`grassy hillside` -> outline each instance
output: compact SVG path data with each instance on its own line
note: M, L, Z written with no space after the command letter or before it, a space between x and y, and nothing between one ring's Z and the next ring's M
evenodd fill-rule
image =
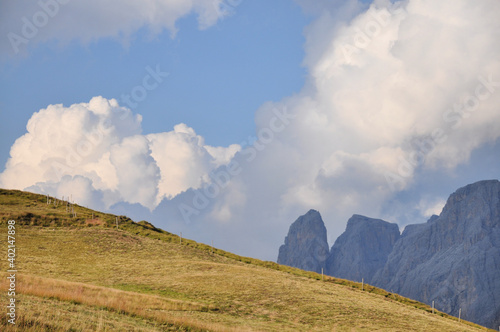
M4 314L0 315L1 330L65 331L255 331L368 331L381 330L404 331L485 331L486 329L438 312L432 314L428 306L373 287L328 277L276 264L239 256L179 237L158 229L146 222L135 223L127 218L97 212L52 199L48 205L46 197L25 192L0 190L0 249L5 253L0 263L1 271L7 271L7 220L16 220L17 276L16 294L18 318L16 328L9 325ZM3 308L8 298L6 273L2 272L0 298Z

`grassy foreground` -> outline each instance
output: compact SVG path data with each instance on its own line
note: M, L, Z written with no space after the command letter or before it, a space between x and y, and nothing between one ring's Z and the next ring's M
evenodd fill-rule
M185 239L158 229L146 222L135 223L123 216L119 217L90 210L51 198L48 205L46 196L0 189L0 250L4 251L0 265L1 271L8 270L7 251L7 220L16 220L16 308L17 318L15 327L8 323L5 314L0 315L0 330L7 331L286 331L486 331L487 329L438 312L433 314L428 306L370 286L328 277L276 264L239 256ZM3 271L0 282L0 299L3 309L7 303L8 275Z

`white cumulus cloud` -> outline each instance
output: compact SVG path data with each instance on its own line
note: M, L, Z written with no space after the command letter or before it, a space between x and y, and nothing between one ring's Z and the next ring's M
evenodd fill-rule
M117 202L137 203L152 209L158 205L163 198L170 198L190 188L198 188L203 184L211 181L209 173L221 165L225 165L240 148L236 144L227 148L206 146L203 138L197 135L193 129L183 124L176 125L173 131L146 135L142 135L141 116L133 114L129 109L119 106L115 99L108 100L102 97L95 97L88 103L75 104L68 107L61 105L52 105L33 114L27 125L27 133L16 140L11 149L11 156L8 160L5 171L0 175L0 186L5 188L24 189L46 193L60 197L72 195L81 204L102 200L98 206L108 208Z

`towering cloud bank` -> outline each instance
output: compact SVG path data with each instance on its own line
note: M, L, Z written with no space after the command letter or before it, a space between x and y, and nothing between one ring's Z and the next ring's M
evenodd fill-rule
M392 4L388 1L379 1L347 24L333 24L327 12L307 29L307 53L305 62L310 72L309 83L301 95L283 102L298 118L285 133L283 141L310 162L304 174L308 178L287 189L286 202L301 203L304 196L316 197L315 202L340 201L346 205L358 201L368 191L371 197L386 197L390 192L405 189L415 178L416 170L437 167L454 167L468 159L472 151L486 142L494 141L500 134L500 114L498 110L500 94L500 47L495 41L499 37L500 26L494 15L500 13L500 4L493 0L480 5L467 1L444 1L439 3L413 0ZM264 106L257 117L265 117L267 110Z
M234 215L247 216L255 223L264 217L269 222L286 220L310 208L321 210L326 220L337 220L337 225L331 228L334 234L344 227L343 221L354 213L385 216L380 209L400 191L409 189L435 170L451 170L468 161L472 152L487 143L496 141L500 135L500 58L500 45L496 42L500 36L500 23L496 18L500 11L500 3L496 1L475 2L445 0L438 3L425 0L410 0L398 2L377 1L364 11L347 22L339 22L336 12L325 5L319 17L306 30L306 56L303 62L309 72L307 83L300 94L261 107L256 114L257 132L268 127L276 109L286 109L293 117L288 126L261 152L249 171L245 172L243 184L237 190L251 196L266 190L265 199L249 198L268 213L259 215L244 206ZM436 200L428 199L428 206L417 207L422 211L428 211L436 206ZM279 228L287 229L282 222ZM404 212L416 207L406 207Z

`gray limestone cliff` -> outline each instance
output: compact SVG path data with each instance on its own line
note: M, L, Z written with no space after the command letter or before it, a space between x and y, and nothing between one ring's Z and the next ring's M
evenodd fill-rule
M324 264L329 252L329 248L327 240L327 232L323 221L318 211L311 210L304 215L298 218L290 227L288 234L285 239L285 243L280 248L277 263L282 264L320 273L322 268L324 268Z
M461 308L461 318L495 329L500 326L500 183L497 179L473 183L459 189L450 196L440 215L431 217L427 223L408 225L400 236L397 225L380 220L355 215L348 221L346 231L337 239L328 256L328 245L326 241L326 230L318 212L312 210L297 220L291 227L284 244L280 249L278 263L319 272L323 266L328 275L358 281L362 278L368 283L429 304L434 301L438 310L457 316Z
M373 277L377 271L385 266L388 256L392 251L394 245L400 236L399 228L397 224L391 223L378 219L374 219L358 215L353 215L349 220L345 231L336 241L332 248L326 263L326 268L327 274L336 277L361 282L363 278L365 282L371 283Z
M439 217L434 216L427 223L407 226L389 257L386 265L374 277L373 283L385 289L429 304L435 301L436 308L447 313L457 316L461 308L463 318L491 328L497 328L500 324L500 182L496 180L478 182L459 189L451 195Z

